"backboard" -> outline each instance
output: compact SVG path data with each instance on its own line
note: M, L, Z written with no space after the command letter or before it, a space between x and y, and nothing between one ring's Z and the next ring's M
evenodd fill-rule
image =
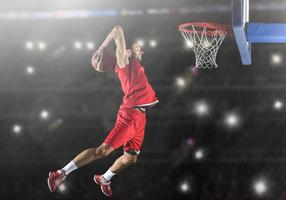
M286 43L286 23L253 23L249 21L249 0L232 0L232 23L234 34L236 41L240 54L243 65L250 65L252 61L251 54L251 47L252 43Z

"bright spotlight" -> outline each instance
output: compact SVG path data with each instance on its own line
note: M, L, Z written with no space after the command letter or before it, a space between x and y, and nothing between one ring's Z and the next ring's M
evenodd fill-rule
M25 44L26 49L31 50L34 48L34 43L30 41L27 41Z
M26 73L30 75L34 74L35 70L33 66L27 66L26 69Z
M277 65L281 64L282 60L282 56L279 54L272 54L271 56L271 60L272 64Z
M231 114L227 114L225 118L225 122L227 126L232 127L234 127L238 125L239 123L239 119L238 115L234 113L229 113Z
M184 181L179 184L179 188L182 193L188 193L190 189L190 183L188 181Z
M142 47L144 47L145 43L146 42L142 39L138 39L136 42Z
M59 191L62 193L66 191L66 185L62 183L59 187Z
M275 108L273 109L280 110L283 106L283 102L279 100L276 100L274 103L273 107Z
M14 126L13 124L12 130L14 133L19 134L21 132L22 128L20 125L16 124Z
M187 47L189 49L194 47L192 46L194 46L192 41L188 40L185 42L186 49Z
M154 48L155 47L157 46L157 41L155 40L150 40L149 43L150 47Z
M75 49L79 50L82 49L82 43L79 41L75 41L74 44Z
M46 43L45 43L41 41L39 43L38 41L38 46L39 50L45 50L46 48Z
M49 116L49 112L46 110L42 110L40 114L40 117L45 120L46 118L47 120Z
M194 155L196 156L194 157L198 160L202 159L204 156L203 150L199 149L201 150L197 150Z
M209 107L207 103L203 101L201 101L196 103L195 104L195 113L199 115L199 116L203 116L208 114L209 111Z
M94 43L92 42L88 42L87 41L86 46L88 50L93 50L94 48Z
M264 194L267 190L267 185L265 181L261 180L257 181L254 183L254 189L257 194L260 195Z
M181 88L185 88L186 86L186 82L185 78L181 77L177 77L176 79L176 83L177 87Z

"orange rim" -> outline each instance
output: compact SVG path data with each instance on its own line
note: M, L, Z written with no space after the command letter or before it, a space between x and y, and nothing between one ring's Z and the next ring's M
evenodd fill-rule
M203 33L203 30L198 29L201 28L207 28L206 31L206 35L210 36L214 34L217 34L221 36L226 34L227 33L231 35L233 34L232 28L230 25L226 25L217 23L207 22L193 22L189 23L186 23L179 25L178 30L182 33L191 33L195 32L199 34ZM192 27L198 28L194 30Z

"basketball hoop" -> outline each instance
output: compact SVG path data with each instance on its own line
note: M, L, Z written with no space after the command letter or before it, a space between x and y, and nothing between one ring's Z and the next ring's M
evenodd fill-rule
M218 66L216 62L216 57L220 46L228 33L232 33L232 29L231 26L215 23L201 22L199 23L185 23L180 25L178 29L187 43L188 46L193 49L195 55L196 61L196 67L206 69L217 68Z

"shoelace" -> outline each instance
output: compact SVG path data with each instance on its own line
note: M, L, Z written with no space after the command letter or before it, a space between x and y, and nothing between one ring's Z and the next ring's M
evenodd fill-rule
M100 183L103 185L108 185L109 186L111 182L110 181L108 182L105 180L103 176L101 176L100 179Z
M59 175L58 179L57 177L55 181L56 185L59 185L66 177L64 173L62 171ZM57 171L57 173L58 173L58 172Z

